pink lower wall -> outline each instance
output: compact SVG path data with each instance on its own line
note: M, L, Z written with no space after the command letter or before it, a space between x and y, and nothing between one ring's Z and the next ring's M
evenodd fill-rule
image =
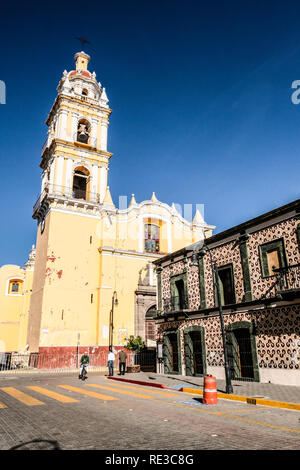
M77 367L77 346L68 346L66 347L39 347L37 362L36 367L42 369L72 368ZM78 365L80 365L80 359L86 350L90 358L90 366L106 367L107 365L108 346L99 346L95 347L91 346L78 346ZM120 345L113 348L118 353L122 348ZM118 358L116 355L115 368L118 364ZM125 349L126 353L130 354L131 352Z

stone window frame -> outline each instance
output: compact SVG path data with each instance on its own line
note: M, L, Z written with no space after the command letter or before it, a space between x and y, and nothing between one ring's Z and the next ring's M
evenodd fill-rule
M191 326L186 328L185 327L183 331L184 343L184 357L185 361L184 362L186 366L185 345L186 334L187 336L191 332L198 331L200 332L201 340L201 344L203 363L203 374L194 374L194 376L200 377L204 377L207 373L207 357L206 353L205 332L205 327L200 325L193 325Z
M256 339L257 334L255 326L253 322L249 321L235 321L226 326L225 331L226 338L226 342L228 342L230 335L234 334L234 331L240 329L248 329L250 337L251 351L253 363L253 371L254 375L253 382L260 382L258 355ZM250 379L245 377L245 381L253 381ZM242 381L244 379L240 378L241 379L233 379Z
M263 278L273 277L277 274L270 274L268 264L267 257L267 253L271 251L278 250L279 254L280 267L287 267L287 260L285 247L284 240L284 236L275 240L259 245L259 256L260 262L262 279Z
M182 369L181 348L181 341L180 330L178 329L170 329L163 332L163 353L164 369L164 373L176 375L181 375L182 373ZM178 371L171 371L165 372L166 363L164 350L165 340L170 334L174 334L177 336L177 340L178 360Z

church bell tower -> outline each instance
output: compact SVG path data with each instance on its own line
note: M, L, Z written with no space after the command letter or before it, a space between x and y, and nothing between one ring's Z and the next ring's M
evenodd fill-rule
M96 78L96 73L88 70L90 56L82 51L75 54L75 69L68 72L65 70L57 88L57 95L46 122L48 129L47 138L42 150L40 166L42 170L41 193L33 208L33 217L38 223L36 263L29 318L28 341L31 351L37 351L40 346L54 346L61 343L77 344L78 331L82 331L82 325L86 307L81 309L80 302L86 295L95 304L97 297L97 285L99 274L98 258L95 251L96 233L99 242L99 216L107 207L110 195L107 185L108 164L113 153L107 152L107 132L111 111L105 89ZM59 337L60 327L65 330L63 339ZM96 342L95 338L86 338L85 341ZM55 307L53 302L54 296L56 300ZM77 273L80 265L80 275Z

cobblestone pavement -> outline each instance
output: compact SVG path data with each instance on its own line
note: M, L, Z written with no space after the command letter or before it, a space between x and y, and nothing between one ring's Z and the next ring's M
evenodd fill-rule
M217 405L203 405L198 397L175 390L165 390L108 380L102 374L90 373L87 382L79 381L77 376L68 374L0 377L0 449L9 449L15 446L33 449L49 449L57 447L61 449L136 450L238 450L287 450L299 450L300 434L300 412L252 405L245 403L226 400L219 400ZM63 399L74 399L69 402L57 401Z

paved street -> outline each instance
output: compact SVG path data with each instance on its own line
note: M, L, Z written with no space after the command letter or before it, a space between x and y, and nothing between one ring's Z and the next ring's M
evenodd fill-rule
M9 449L15 446L22 448L39 449L59 448L63 449L142 450L175 450L250 449L295 450L300 448L300 412L225 400L219 400L217 405L203 405L200 398L187 393L112 381L97 373L90 373L88 380L84 383L78 380L77 376L68 374L12 376L0 377L0 449Z

